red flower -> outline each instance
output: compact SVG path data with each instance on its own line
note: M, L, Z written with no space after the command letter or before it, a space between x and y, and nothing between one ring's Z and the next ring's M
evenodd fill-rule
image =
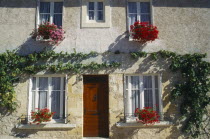
M157 122L159 122L159 117L160 117L156 111L152 111L154 110L150 107L146 107L143 109L136 108L135 112L135 116L139 117L138 118L137 121L147 125L149 124L153 124Z
M130 26L131 34L134 40L138 41L142 43L145 43L149 41L153 41L158 38L158 31L156 26L151 25L147 22L140 22L138 21L134 23L135 24Z
M41 124L39 123L50 121L52 116L53 116L55 112L50 112L50 110L46 108L42 109L39 110L39 108L37 111L33 112L32 110L31 115L32 118L30 119L34 120L33 123Z

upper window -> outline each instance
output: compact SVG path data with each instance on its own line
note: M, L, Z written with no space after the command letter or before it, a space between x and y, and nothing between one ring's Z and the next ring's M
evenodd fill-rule
M88 18L89 20L102 21L104 18L104 8L103 4L104 6L103 2L89 2L88 7Z
M151 107L159 113L162 111L161 95L160 82L159 76L142 76L132 75L130 76L126 76L125 80L126 80L125 84L126 98L126 107L127 105L126 114L129 115L133 115L135 111L136 108L144 109L142 108L146 107Z
M81 26L84 27L110 27L111 14L110 9L110 0L82 0L82 22Z
M33 111L37 108L41 109L46 108L50 109L51 112L56 112L52 118L55 121L59 119L64 119L65 107L65 81L65 77L44 77L40 76L42 77L35 77L31 78L31 86L29 94L29 116L32 109Z
M137 21L143 22L147 22L151 23L151 17L150 2L128 2L128 18L129 16L128 21L129 28L130 30L130 25L131 25L135 24L133 23Z
M62 18L63 6L63 2L40 2L39 13L39 24L46 22L48 22L53 23L59 27L62 26Z

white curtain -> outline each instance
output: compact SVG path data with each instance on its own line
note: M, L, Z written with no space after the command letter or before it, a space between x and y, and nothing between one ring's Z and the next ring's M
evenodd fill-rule
M132 112L134 113L136 108L140 108L140 85L139 76L131 76L131 85L132 99Z
M50 20L50 2L40 2L40 23L43 23L51 21Z
M137 20L137 3L135 2L129 2L128 5L129 20L129 27L134 24L134 22L138 21Z
M143 79L144 93L144 107L152 107L153 109L153 101L152 86L152 76L144 76Z

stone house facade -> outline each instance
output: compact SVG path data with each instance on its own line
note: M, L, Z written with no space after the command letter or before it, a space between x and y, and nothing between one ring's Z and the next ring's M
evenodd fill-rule
M19 106L15 112L7 115L1 114L0 123L0 138L56 138L82 139L81 138L97 136L105 138L120 139L135 139L144 138L165 139L186 138L180 128L182 124L177 120L180 116L178 104L170 100L170 92L174 85L180 78L179 73L173 73L168 69L168 65L161 59L153 62L150 57L134 60L129 56L129 52L141 51L150 52L156 52L160 50L169 50L180 54L193 53L207 53L207 61L210 61L210 0L200 0L196 1L192 0L0 0L0 52L2 53L8 50L16 50L21 54L28 54L41 51L45 48L52 49L56 52L79 52L88 53L93 50L99 53L97 57L86 59L82 63L89 63L93 61L99 63L116 61L122 64L118 69L106 69L98 71L86 71L80 74L67 73L61 74L50 74L43 71L35 75L22 78L15 88L17 95L17 101ZM43 21L55 22L59 25L66 31L64 40L57 46L52 47L31 38L30 33ZM143 46L129 38L129 26L135 19L145 20L150 22L157 26L159 31L159 38L153 42L147 44ZM21 117L30 115L30 111L38 107L45 107L45 106L55 110L59 118L53 118L51 123L40 125L20 124ZM134 118L132 118L135 107L153 106L161 116L161 122L152 126L147 126L136 123ZM92 111L90 110L103 109L102 117L98 111ZM98 91L103 92L103 96L93 93Z

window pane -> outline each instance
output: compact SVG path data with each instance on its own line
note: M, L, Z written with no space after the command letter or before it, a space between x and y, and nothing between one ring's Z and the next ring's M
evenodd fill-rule
M159 88L158 85L158 76L155 76L155 88Z
M42 24L50 21L50 14L41 14L40 17L40 24Z
M61 118L65 119L65 100L66 102L65 97L65 91L63 91L63 95L64 93L63 98L63 117Z
M139 89L139 76L131 76L131 85L132 83L131 87L132 85L131 89Z
M39 91L39 103L38 104L40 105L38 105L40 109L46 108L47 106L47 91Z
M94 2L89 2L89 10L94 10Z
M36 90L36 77L33 77L32 80L32 90Z
M137 13L137 3L135 2L129 2L128 5L128 9L129 13Z
M63 26L62 25L62 14L55 14L53 19L53 23L59 27Z
M51 96L51 110L52 112L56 112L53 117L53 119L59 119L60 111L60 91L52 91Z
M153 103L152 90L144 90L144 107L152 107L153 109Z
M89 11L89 20L94 20L94 11Z
M98 10L103 10L103 2L98 2Z
M138 90L134 90L136 91L132 91L132 113L134 113L136 108L140 108L140 91Z
M48 78L46 77L39 77L39 90L48 90Z
M150 13L150 3L148 2L141 2L140 5L141 13Z
M143 76L143 85L145 89L152 88L152 76Z
M129 17L129 28L131 24L132 26L137 20L137 14L130 14Z
M98 20L103 20L103 11L98 11Z
M40 2L40 13L50 13L50 2Z
M63 89L66 90L66 78L61 78L64 80Z
M60 86L61 78L59 77L52 77L52 90L60 90Z
M141 16L141 22L149 22L150 24L150 15L144 14L142 15Z
M159 90L157 89L155 89L155 94L156 102L155 107L156 105L156 111L159 112L160 112L159 109L159 104L160 106L159 99Z
M63 3L64 2L55 2L54 5L54 13L62 13Z

